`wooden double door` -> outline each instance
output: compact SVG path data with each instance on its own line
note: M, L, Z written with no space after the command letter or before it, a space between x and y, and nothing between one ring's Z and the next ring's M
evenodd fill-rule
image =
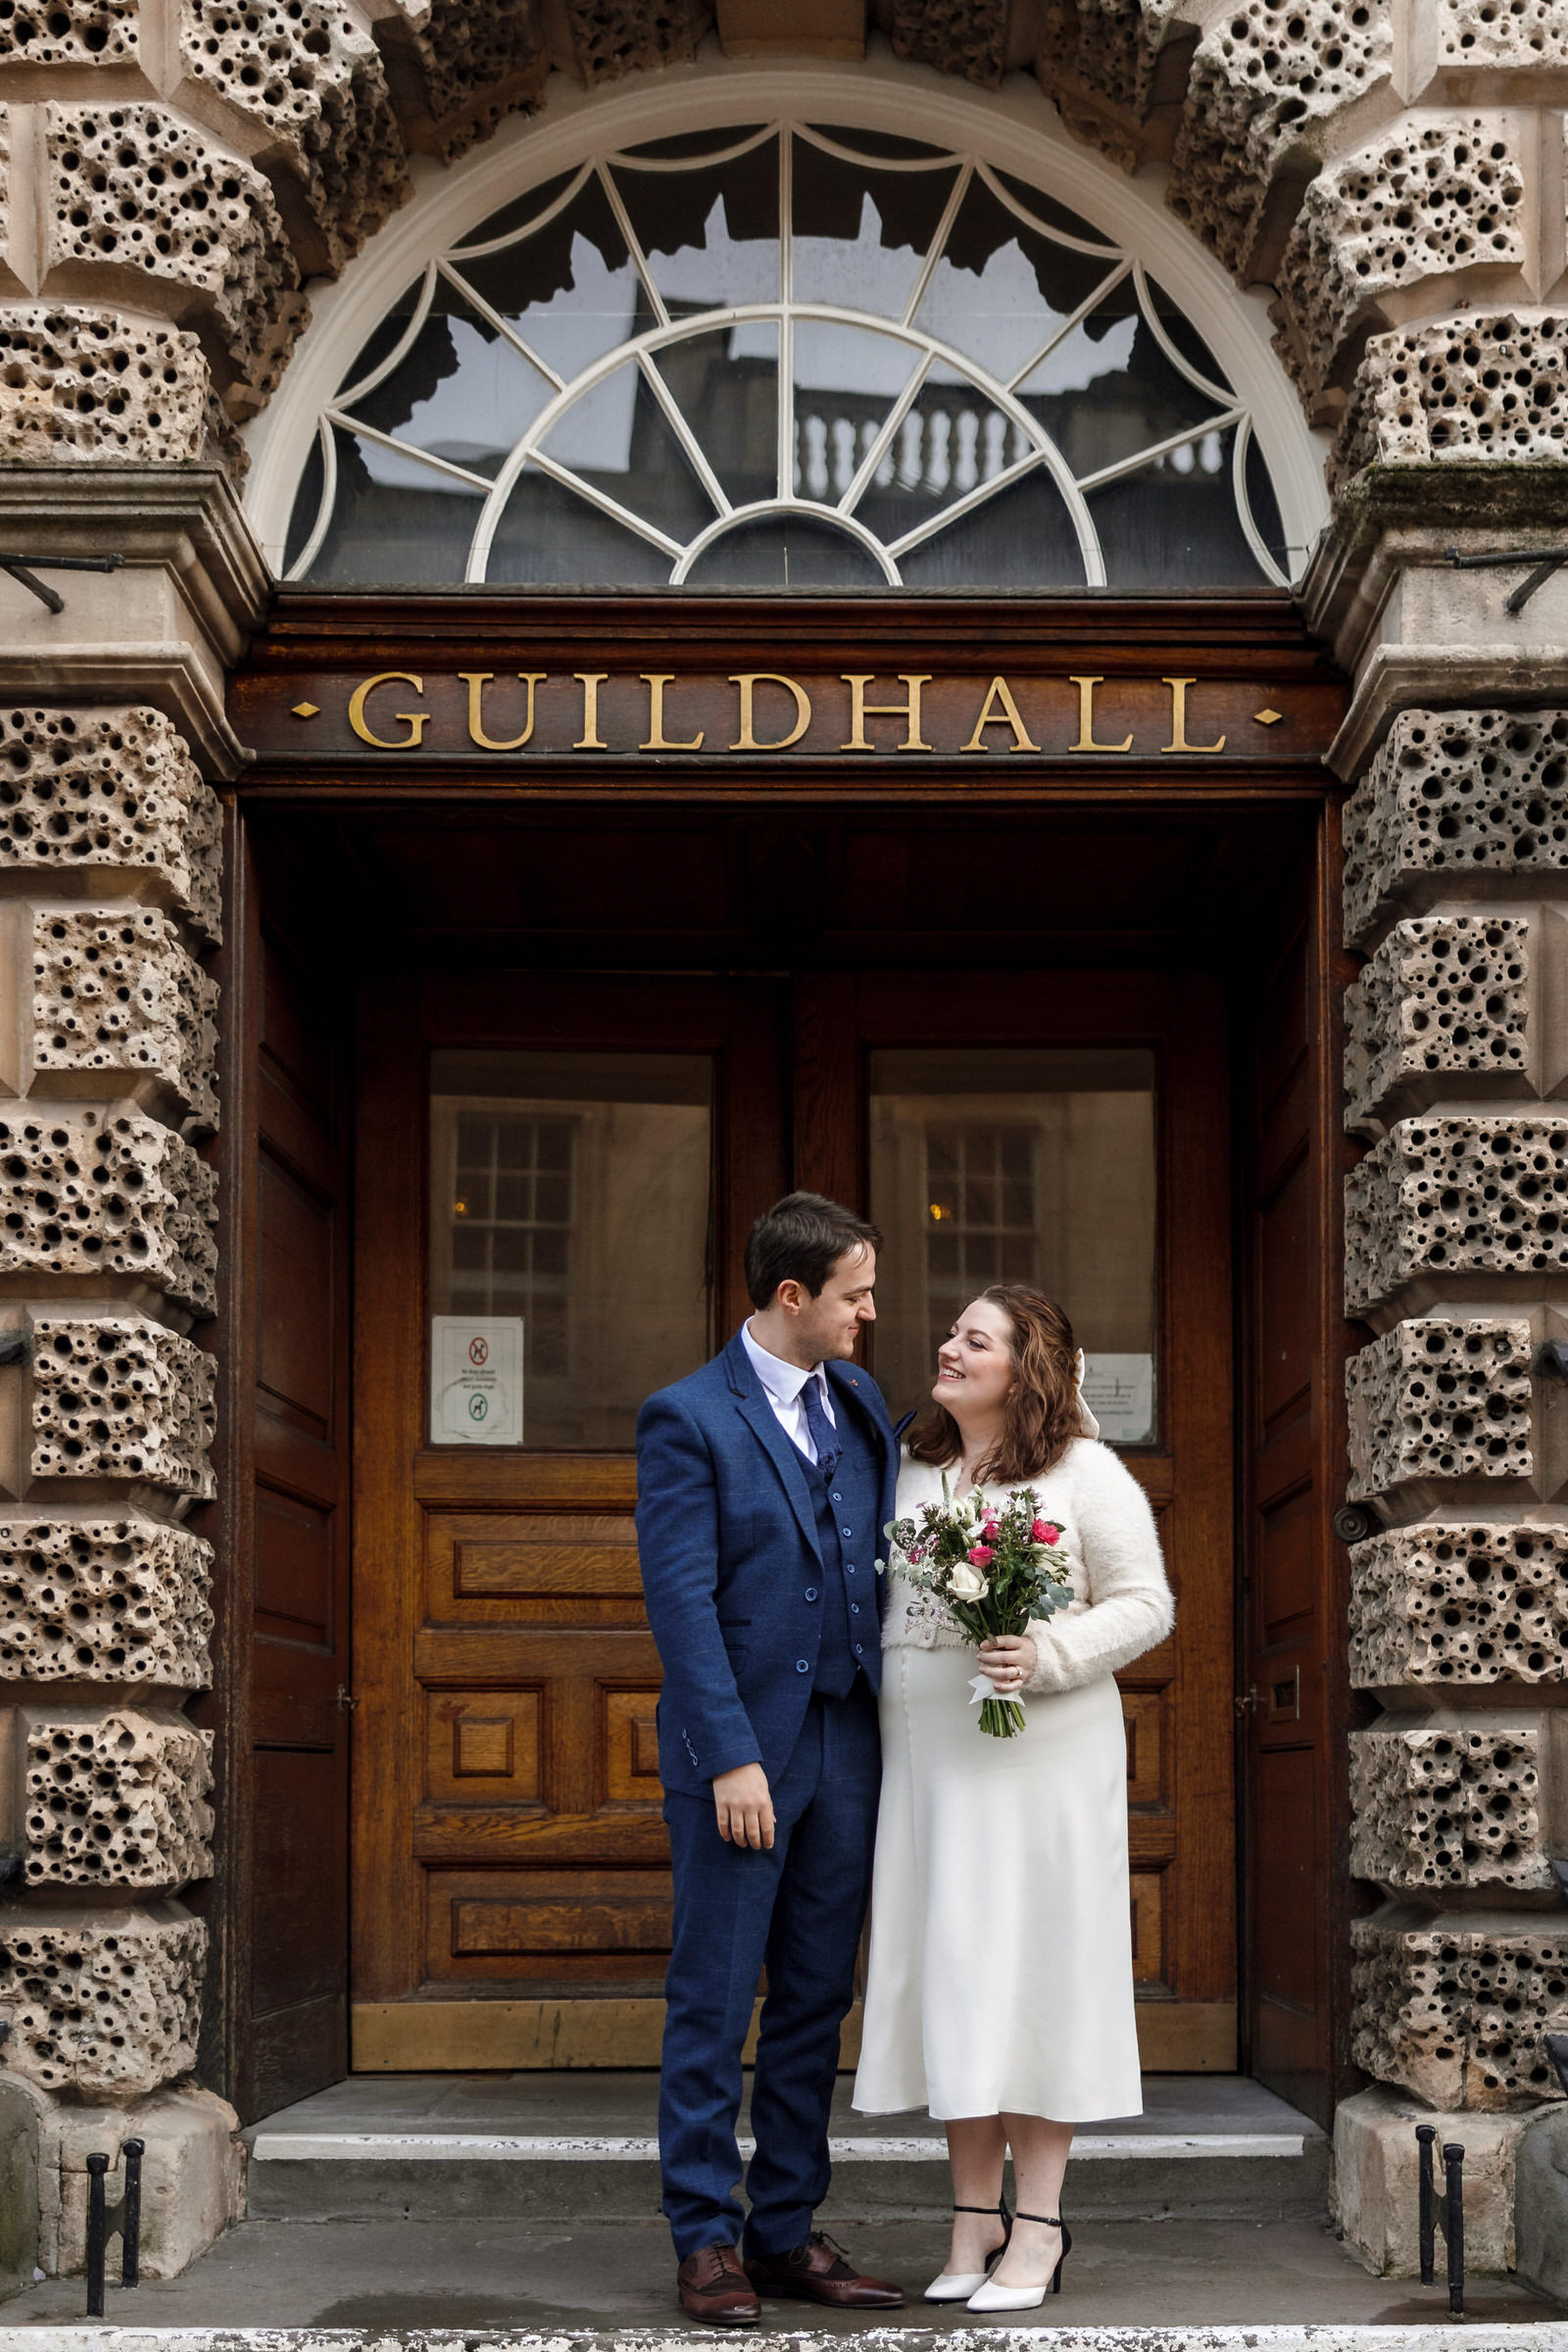
M1030 1279L1062 1298L1079 1330L1102 1422L1156 1508L1178 1604L1175 1636L1120 1677L1127 1727L1133 1936L1146 2066L1229 2070L1237 2064L1229 1085L1221 990L1203 978L1137 972L808 973L793 979L544 974L382 981L367 992L360 1024L354 1415L353 2064L362 2070L654 2062L671 1901L654 1732L660 1670L639 1595L632 1434L640 1396L704 1361L746 1315L741 1251L752 1218L793 1184L868 1207L886 1232L870 1363L896 1410L924 1400L937 1332L989 1279Z

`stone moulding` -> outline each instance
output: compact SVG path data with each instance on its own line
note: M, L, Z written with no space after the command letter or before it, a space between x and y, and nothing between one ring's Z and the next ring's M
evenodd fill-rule
M1382 2082L1397 2083L1436 2108L1504 2111L1563 2095L1544 2047L1544 2033L1568 2031L1568 1926L1464 1914L1421 1921L1398 1908L1352 1922L1352 2058Z
M1360 1689L1478 1687L1509 1682L1553 1684L1568 1680L1568 1525L1426 1522L1380 1534L1352 1546L1349 1620L1350 1683Z
M180 1137L125 1102L95 1113L53 1111L50 1105L10 1109L0 1119L0 1273L38 1273L86 1277L111 1273L146 1280L197 1315L209 1316L216 1310L217 1250L217 1175Z
M43 1093L79 1092L86 1077L112 1087L162 1085L186 1108L190 1127L199 1134L217 1128L217 986L184 948L172 921L159 911L133 906L119 910L43 907L32 914L32 1065L35 1083Z
M99 1914L28 1908L0 1917L0 2011L11 2030L6 2044L6 2067L43 2089L119 2103L148 2093L189 2072L195 2065L207 1936L205 1924L171 1901Z
M1387 914L1412 894L1463 878L1561 871L1568 867L1568 711L1489 708L1439 712L1412 709L1399 714L1345 810L1345 918L1348 937L1365 943Z
M1535 1468L1532 1426L1532 1327L1527 1320L1456 1320L1429 1317L1406 1320L1350 1357L1347 1370L1351 1473L1348 1493L1352 1499L1368 1499L1412 1483L1465 1479L1528 1479Z
M0 1681L70 1681L205 1689L210 1683L212 1546L189 1530L133 1513L79 1517L64 1515L0 1518Z
M1335 494L1367 465L1411 465L1479 460L1523 463L1560 463L1568 450L1568 318L1558 312L1512 310L1482 313L1372 336L1360 362L1329 464L1329 489Z
M1346 1126L1374 1133L1378 1108L1396 1086L1429 1077L1519 1078L1527 1073L1529 1058L1530 924L1522 917L1443 915L1398 922L1346 993Z
M1524 1891L1550 1891L1556 1885L1543 1840L1540 1735L1533 1725L1460 1722L1396 1729L1380 1728L1350 1733L1351 1873L1396 1890L1496 1886Z
M215 1491L209 1452L214 1434L215 1360L189 1341L141 1316L96 1315L90 1320L38 1315L33 1318L30 1475L34 1478L107 1478L150 1484L185 1497L209 1498Z
M1552 1274L1568 1273L1568 1116L1556 1118L1506 1115L1427 1116L1401 1120L1346 1178L1346 1296L1348 1313L1361 1316L1415 1280L1487 1273Z
M22 1807L24 1881L29 1886L93 1886L164 1890L212 1874L212 1734L166 1710L119 1708L106 1712L78 1707L21 1709Z

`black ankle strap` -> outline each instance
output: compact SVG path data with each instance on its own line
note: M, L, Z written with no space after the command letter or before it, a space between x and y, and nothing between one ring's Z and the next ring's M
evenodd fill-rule
M951 2210L956 2212L995 2215L1000 2214L1001 2208L992 2206L978 2207L962 2204L955 2204Z
M1020 2220L1030 2221L1056 2228L1062 2227L1061 2216L1044 2216L1025 2213L1019 2210L1014 2218Z

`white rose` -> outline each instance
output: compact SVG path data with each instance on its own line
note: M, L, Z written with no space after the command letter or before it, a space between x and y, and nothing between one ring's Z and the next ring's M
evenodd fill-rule
M974 1602L984 1598L989 1591L989 1582L965 1561L953 1564L948 1575L952 1596L965 1602Z

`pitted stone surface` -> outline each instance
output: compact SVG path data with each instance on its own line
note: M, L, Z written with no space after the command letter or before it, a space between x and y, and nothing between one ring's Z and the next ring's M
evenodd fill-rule
M143 461L176 463L207 457L242 472L245 453L212 394L209 370L195 335L174 326L125 318L115 312L78 305L33 303L0 308L0 462L19 464Z
M1393 1296L1402 1284L1419 1276L1483 1272L1560 1272L1568 1269L1568 1119L1475 1115L1401 1120L1346 1179L1346 1288L1348 1311L1354 1316Z
M218 89L235 106L266 123L284 143L325 242L327 267L338 270L403 200L409 186L402 137L391 107L379 53L370 37L332 0L181 0L180 51L190 74Z
M44 1116L40 1107L7 1107L0 1119L0 1273L122 1274L148 1280L199 1315L216 1311L216 1174L181 1137L125 1103L102 1113Z
M208 1453L215 1432L215 1360L189 1341L143 1317L99 1315L90 1321L39 1316L33 1322L31 1472L34 1477L108 1478L149 1483L182 1495L209 1497L215 1491Z
M1005 64L1008 7L1005 0L895 0L891 35L895 53L963 76L988 88L999 85Z
M698 0L564 0L578 68L588 85L635 71L649 70L692 58L697 38L711 20L711 9Z
M1568 9L1563 0L1438 0L1438 52L1444 67L1503 69L1559 66L1568 61Z
M1410 919L1397 924L1346 993L1347 1041L1345 1068L1348 1127L1363 1126L1395 1085L1430 1074L1523 1076L1528 1066L1529 924L1520 918L1450 916Z
M1351 938L1364 938L1391 905L1431 876L1560 870L1568 865L1568 711L1486 709L1436 712L1412 710L1400 713L1346 809L1345 927Z
M1376 143L1325 169L1309 187L1280 270L1281 354L1311 390L1327 382L1349 332L1385 295L1420 279L1481 267L1520 266L1525 258L1525 175L1502 123L1478 115L1459 118L1416 118Z
M138 0L0 0L0 57L19 64L107 66L133 63L137 53Z
M1568 1528L1516 1524L1436 1522L1384 1532L1352 1546L1349 1615L1350 1677L1353 1688L1487 1686L1506 1682L1556 1684L1568 1679Z
M1373 336L1362 358L1330 462L1329 486L1335 494L1364 466L1486 460L1537 463L1562 461L1568 441L1568 318L1561 314L1511 311L1474 316Z
M1396 1890L1496 1885L1519 1890L1549 1890L1556 1885L1541 1836L1539 1734L1532 1726L1502 1729L1462 1725L1358 1731L1350 1733L1351 1874Z
M18 1911L0 1919L0 2011L12 2029L6 2043L7 2068L48 2090L115 2101L149 2092L194 2068L207 1939L205 1924L170 1903L160 1903L139 1909L88 1915L56 1911Z
M1562 2095L1542 2043L1544 2033L1568 2030L1568 1928L1546 1927L1534 1935L1439 1921L1422 1929L1364 1918L1352 1923L1352 2058L1380 2081L1397 2083L1436 2108L1500 2111Z
M1085 115L1077 97L1084 93L1133 125L1144 119L1150 107L1160 48L1176 12L1177 0L1043 0L1038 57L1041 82L1062 110L1074 134L1110 148L1115 143L1109 121Z
M0 868L70 871L103 867L130 868L152 879L210 941L220 936L220 814L219 805L167 715L149 706L104 709L0 709Z
M1286 155L1300 152L1315 166L1320 127L1388 76L1393 59L1393 27L1384 0L1245 0L1213 21L1198 46L1173 163L1171 206L1234 272L1244 273L1250 262L1274 172Z
M38 910L32 923L33 1064L37 1074L63 1073L131 1086L151 1078L169 1088L188 1109L192 1128L208 1131L218 1125L216 1054L218 987L187 953L169 917L148 908L128 907L119 912L53 908Z
M1348 1494L1354 1499L1372 1497L1415 1480L1473 1478L1529 1478L1534 1468L1532 1438L1531 1329L1527 1321L1460 1321L1430 1317L1407 1320L1361 1349L1347 1366L1351 1472Z
M213 1734L167 1710L118 1709L104 1713L73 1708L24 1710L24 1880L27 1886L98 1885L150 1889L169 1888L211 1875L213 1815L210 1803Z
M457 155L510 113L530 109L542 91L551 62L536 27L531 0L398 0L398 24L414 50L431 122L422 135L447 159Z
M129 1514L119 1517L0 1518L0 1680L145 1683L203 1689L210 1683L212 1547L187 1529Z
M206 297L237 368L258 389L270 388L303 317L297 298L297 274L268 180L256 168L220 148L204 131L163 105L126 102L116 105L49 105L45 108L47 173L44 190L51 267L70 263L114 264L185 285Z

